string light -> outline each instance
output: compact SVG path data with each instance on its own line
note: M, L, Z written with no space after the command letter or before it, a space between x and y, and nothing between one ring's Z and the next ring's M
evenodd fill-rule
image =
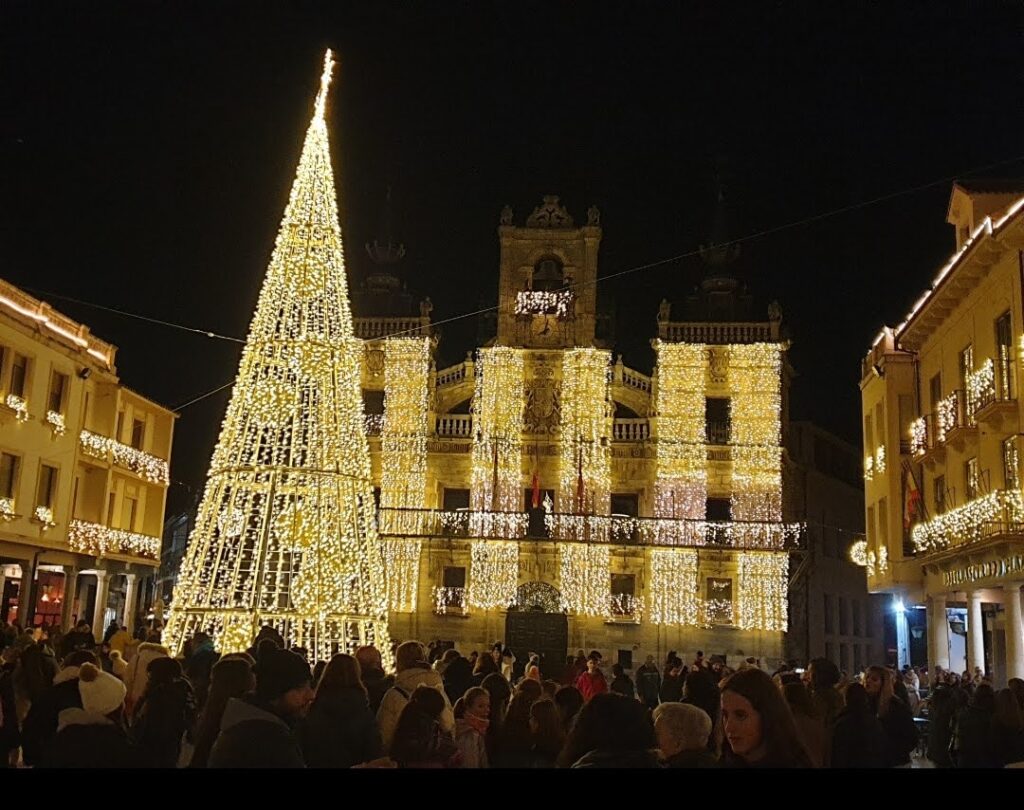
M927 448L927 425L925 417L919 417L911 422L910 427L910 451L913 456L919 456L926 452Z
M515 315L533 315L552 314L560 318L567 318L576 296L571 290L551 291L539 291L525 290L517 293Z
M42 524L44 528L50 528L56 525L54 519L52 508L47 506L40 505L35 508L33 516L36 521Z
M9 520L16 518L14 499L10 497L0 498L0 519Z
M322 661L363 644L375 644L390 668L391 647L387 627L387 592L383 554L376 530L360 375L363 346L354 336L324 109L334 60L327 51L320 88L289 199L241 359L238 375L212 458L207 483L175 591L164 640L176 650L198 629L210 633L222 653L246 649L260 624L276 627L288 644L307 648L312 658ZM241 511L243 528L237 537L221 530L219 516Z
M471 558L470 581L466 603L469 607L487 610L494 609L506 609L516 602L519 566L519 543L512 541L473 540L471 544Z
M158 559L160 554L161 538L114 529L102 525L79 520L72 520L69 525L68 539L69 545L72 550L98 557L110 554L121 554Z
M434 611L439 615L446 615L451 612L461 615L467 615L466 589L461 587L448 587L438 586L433 589Z
M955 545L970 543L982 538L986 525L999 522L1012 524L1024 521L1024 497L1019 489L1009 490L996 490L955 509L945 512L929 521L918 523L911 532L911 539L918 552L936 551Z
M876 448L875 459L875 469L878 474L884 474L886 471L886 462L885 449L884 445L881 445Z
M46 416L46 421L51 427L55 435L60 436L64 435L66 428L66 424L64 415L58 412L52 410L48 410Z
M872 481L874 474L874 457L871 455L866 455L864 461L864 479L867 481Z
M572 497L573 508L564 511L582 514L607 514L610 509L610 410L608 402L610 377L610 352L591 348L574 348L562 353L562 379L560 455L560 490L566 498Z
M649 620L656 624L692 626L698 626L698 556L696 551L687 549L648 549L648 563L650 574L647 588Z
M974 410L970 415L973 422L976 411L994 400L996 396L994 362L989 357L980 368L966 376L966 387L969 393L969 399Z
M24 398L14 394L8 394L5 400L7 407L14 411L18 421L27 421L28 415L27 403Z
M607 617L610 608L609 602L611 581L610 562L610 546L603 544L571 543L560 543L559 550L561 609L583 615Z
M88 455L98 458L111 460L115 464L125 467L145 479L154 483L169 484L169 466L167 461L113 439L84 430L80 434L80 441L84 452Z
M863 567L867 567L867 540L861 539L851 544L849 552L849 560L856 565Z
M419 569L421 550L421 541L416 539L389 537L383 540L384 562L389 610L393 612L415 612L417 605L417 592L419 581Z
M740 628L768 631L786 631L788 626L787 618L788 562L788 554L747 552L741 552L738 556L738 574L739 598L738 611Z

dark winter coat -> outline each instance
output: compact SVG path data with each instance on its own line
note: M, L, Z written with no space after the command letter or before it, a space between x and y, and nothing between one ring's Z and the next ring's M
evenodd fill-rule
M299 737L306 764L312 768L346 768L378 758L382 752L382 741L374 713L370 709L366 695L359 688L347 687L318 695L299 731Z
M7 762L6 754L21 743L13 678L14 663L4 665L0 671L0 712L2 716L0 723L0 756L3 760L1 767Z
M830 768L881 768L886 766L885 753L887 741L884 729L876 716L869 711L855 713L843 708L836 721L832 736Z
M683 768L687 769L698 768L715 768L720 767L716 756L706 749L682 751L677 753L671 757L666 758L664 765L670 768Z
M913 720L913 716L906 703L894 696L890 701L889 709L885 715L879 718L886 736L886 744L885 755L886 767L895 767L908 764L911 759L910 755L918 743L918 732Z
M208 761L208 768L304 768L305 764L299 743L291 728L283 719L248 699L231 698L228 703L221 722L221 731L213 746Z
M28 765L35 766L42 760L45 752L56 736L61 712L67 709L82 708L78 677L78 667L66 667L57 674L51 687L37 700L33 702L23 722L22 735L22 753L24 762Z
M681 701L682 693L685 677L682 673L673 677L670 673L665 675L662 681L660 693L660 700L663 702L677 702Z
M179 757L183 735L193 730L197 714L194 693L188 681L180 678L149 690L134 710L131 735L150 768L175 768Z
M992 717L990 713L973 706L970 706L961 710L957 718L957 730L958 740L956 766L960 768L988 768L1001 767L1002 763L994 747Z
M38 767L68 769L138 768L144 766L143 761L121 725L102 715L91 713L79 708L71 708L61 712L57 735L45 751Z
M652 707L657 705L660 699L661 681L660 673L655 665L648 666L644 664L637 671L636 687L642 701L647 705Z
M202 647L196 651L184 664L184 673L190 682L194 691L197 705L201 707L205 704L213 666L219 661L220 656L211 645Z
M72 651L83 649L94 649L96 645L95 640L91 632L84 632L75 630L64 636L61 642L61 651L62 658L66 658Z
M1002 767L1010 763L1024 761L1024 732L1008 728L996 722L992 723L992 746L997 762L997 767Z
M658 768L662 767L655 752L647 750L641 751L623 751L593 750L584 755L570 767L574 769L581 768Z
M367 669L362 669L362 679L368 694L370 708L376 715L385 694L394 684L395 680L393 675L387 675L380 669Z
M929 716L927 744L927 756L938 768L952 768L953 764L949 750L952 736L954 715L947 711L933 711Z
M626 674L613 679L610 685L610 690L632 699L636 699L636 690L632 681Z

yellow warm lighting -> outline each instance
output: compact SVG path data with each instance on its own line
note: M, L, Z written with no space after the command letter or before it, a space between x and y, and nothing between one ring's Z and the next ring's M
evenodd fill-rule
M781 467L781 345L773 343L730 345L728 349L733 468L732 519L738 521L780 521L782 516Z
M328 50L321 85L294 182L242 356L238 376L212 459L206 487L175 592L164 641L176 650L198 629L211 633L222 653L247 649L260 624L275 626L290 645L306 647L313 659L324 660L362 644L374 644L389 663L390 643L387 627L387 593L381 545L375 529L373 496L360 381L361 342L354 338L324 107L333 61ZM242 515L229 532L222 529L220 515Z
M146 557L156 559L160 556L161 538L110 528L102 525L79 520L72 520L69 525L68 542L72 550L96 556L116 554Z
M610 609L610 589L611 583L610 560L610 548L607 544L561 543L559 547L561 609L583 615L607 617Z
M610 475L610 421L609 405L610 353L592 348L579 348L565 351L562 356L562 378L560 456L560 487L561 503L571 504L571 508L561 508L562 512L605 515L609 513Z
M471 558L470 581L467 598L467 605L474 608L489 609L506 609L515 602L518 583L519 561L519 544L514 541L472 541L471 546Z
M1000 525L1019 524L1024 521L1024 497L1019 489L995 491L969 502L961 507L946 512L926 522L919 523L912 529L911 538L916 550L920 552L934 551L979 540L989 531Z
M113 439L96 434L83 429L80 434L80 440L83 452L89 456L108 460L115 464L125 467L145 479L155 483L169 484L169 466L167 461Z
M648 554L649 575L647 584L648 612L651 621L656 624L698 626L698 556L696 550L684 549L649 549Z
M738 622L740 628L770 631L787 631L788 593L788 555L784 553L756 552L738 554L738 587L739 591Z

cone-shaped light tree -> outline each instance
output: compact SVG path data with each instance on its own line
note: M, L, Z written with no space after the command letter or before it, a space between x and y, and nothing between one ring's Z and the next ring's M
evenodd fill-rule
M203 497L174 594L165 641L176 649L197 630L209 633L222 653L247 649L260 625L274 625L289 643L305 647L322 661L361 644L375 644L387 661L390 657L382 551L376 529L360 380L361 343L354 337L324 110L334 61L328 50L319 92L289 199L242 356L238 375L213 456Z

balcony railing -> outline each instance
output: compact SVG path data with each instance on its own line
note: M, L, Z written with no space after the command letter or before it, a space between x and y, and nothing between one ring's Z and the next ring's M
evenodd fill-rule
M736 322L732 323L678 322L661 322L659 330L661 339L673 342L681 342L711 344L743 344L761 342L773 342L779 340L778 322Z
M70 548L75 551L96 556L115 554L150 558L155 560L159 558L161 543L161 538L110 528L102 525L79 520L72 520L69 525L68 539Z
M383 339L389 336L416 337L425 337L430 335L430 317L360 317L353 319L354 332L356 337L365 340Z
M624 385L649 394L651 390L651 378L648 376L617 363L613 370L615 382L620 382Z
M974 426L974 402L971 396L962 390L954 390L945 398L939 401L937 405L936 422L936 439L941 442L946 440L949 434L959 429Z
M440 438L471 438L473 434L473 419L471 414L446 414L438 417L436 424L436 435Z
M143 478L154 483L165 485L169 484L169 467L168 462L150 454L117 441L83 429L80 435L80 442L84 453L92 457L105 460L126 468Z
M623 442L636 442L647 441L650 437L650 424L648 419L644 418L618 418L613 421L613 440Z
M367 436L380 436L383 428L383 414L365 414L365 431Z
M610 542L625 545L691 547L713 547L743 549L782 550L798 546L804 526L798 523L743 521L718 521L665 518L549 513L545 515L544 532L539 536L529 536L529 514L513 512L455 511L404 509L380 509L378 528L382 534L410 537L423 537L580 542Z
M1024 494L1019 490L996 490L914 527L911 538L917 552L931 552L974 543L998 533L1008 533L1011 527L1018 527L1024 523Z
M710 421L705 424L706 443L710 445L724 446L730 444L731 432L731 426L730 422Z
M436 387L443 387L457 384L467 379L472 379L473 375L473 364L469 362L464 362L441 370L437 372L435 382Z
M433 589L434 612L439 615L456 615L463 616L468 615L467 588L462 587L448 587L438 586Z

